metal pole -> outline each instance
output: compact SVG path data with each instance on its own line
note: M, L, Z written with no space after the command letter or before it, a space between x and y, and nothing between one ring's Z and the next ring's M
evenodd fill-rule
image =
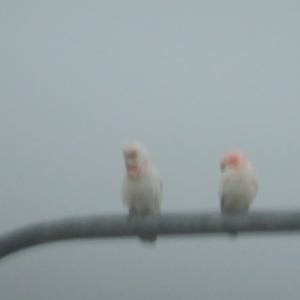
M277 212L251 212L243 214L231 214L223 215L219 213L172 213L148 216L136 216L129 218L123 215L112 215L69 218L53 221L44 222L31 225L10 232L0 236L0 258L1 258L20 250L37 245L63 240L97 238L120 238L137 236L141 233L155 233L159 235L176 235L199 234L216 234L232 232L246 233L247 232L267 232L300 231L300 211L279 211Z

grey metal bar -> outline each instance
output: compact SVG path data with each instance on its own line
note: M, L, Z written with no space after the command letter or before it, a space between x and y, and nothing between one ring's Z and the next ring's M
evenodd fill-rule
M75 239L102 238L120 238L136 236L142 233L156 233L160 235L212 234L234 232L244 233L249 232L271 232L294 231L300 231L300 211L292 211L264 212L251 212L243 214L230 214L224 215L215 212L197 213L176 213L162 214L154 216L135 216L130 218L123 215L116 215L96 216L69 218L53 221L44 222L35 224L18 229L0 236L0 258L1 258L20 250L37 245L57 241Z

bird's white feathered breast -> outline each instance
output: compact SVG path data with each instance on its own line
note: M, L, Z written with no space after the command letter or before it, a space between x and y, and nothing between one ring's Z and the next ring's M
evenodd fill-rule
M249 168L245 168L240 170L236 170L231 168L225 170L222 175L221 179L220 190L220 195L222 211L246 211L249 207L257 194L258 186L256 175L249 164Z
M159 213L162 199L162 181L160 176L157 170L152 165L148 165L146 172L142 176L135 178L125 175L122 188L122 193L123 203L129 207L129 209L134 211L137 213Z

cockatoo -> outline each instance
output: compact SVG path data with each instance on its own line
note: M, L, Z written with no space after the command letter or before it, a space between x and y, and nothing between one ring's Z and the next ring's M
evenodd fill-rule
M257 193L258 188L258 184L256 176L252 168L251 164L244 156L244 155L238 152L230 152L221 159L220 166L222 174L221 177L220 192L219 190L221 205L221 213L232 213L247 212ZM235 235L238 233L231 233L231 235Z
M126 173L123 181L122 192L123 203L129 207L129 216L136 214L142 215L153 214L159 214L162 200L162 180L156 168L150 163L146 150L143 145L138 142L132 142L123 147L123 152L125 163ZM155 242L157 237L154 235L141 235L140 240L147 242Z

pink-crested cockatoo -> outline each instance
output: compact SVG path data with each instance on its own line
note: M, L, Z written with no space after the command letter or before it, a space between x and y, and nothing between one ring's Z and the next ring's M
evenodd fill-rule
M160 213L160 208L162 200L162 180L157 169L155 167L149 160L147 152L145 148L141 143L135 141L127 144L123 147L123 152L125 163L126 173L123 181L122 192L123 203L129 208L129 216L139 215L158 214ZM155 242L157 237L154 235L143 235L139 236L142 241L149 242Z
M219 190L221 205L221 213L236 213L247 212L257 193L258 188L258 184L256 176L251 164L245 157L242 153L234 151L224 156L221 160L220 165L221 170L222 174L221 176L220 191ZM236 235L237 233L232 232L231 235Z

